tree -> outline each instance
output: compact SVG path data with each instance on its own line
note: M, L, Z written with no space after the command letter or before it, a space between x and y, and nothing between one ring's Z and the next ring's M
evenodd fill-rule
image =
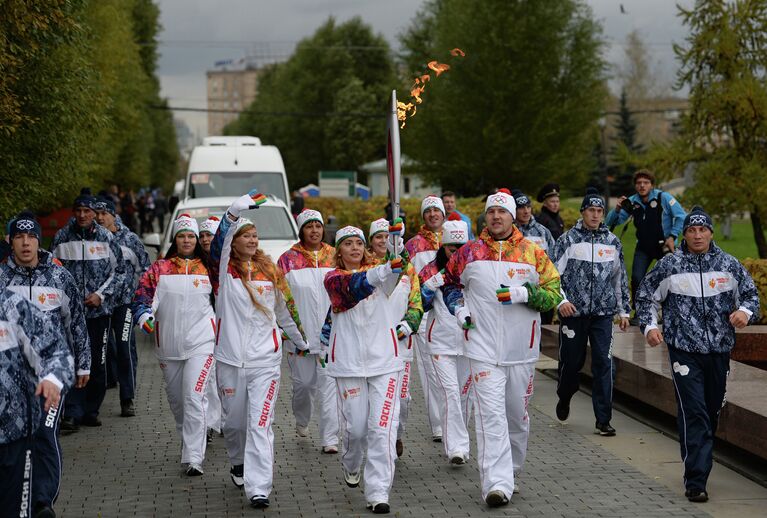
M601 29L585 2L578 0L554 0L543 2L530 0L473 2L468 0L442 0L428 3L400 38L405 63L421 63L421 70L407 69L413 75L424 73L426 62L433 59L448 61L450 49L457 47L466 51L466 58L450 60L451 70L429 82L416 116L409 120L403 132L403 152L416 160L427 179L439 182L443 187L468 195L485 193L494 186L511 186L534 191L546 180L560 180L579 192L590 169L594 130L606 97L606 67Z
M632 176L637 169L634 157L642 153L645 149L638 141L638 126L628 106L626 91L624 88L620 95L618 118L614 126L615 132L614 143L610 152L613 164L617 166L617 174L613 181L611 190L612 194L629 194L633 191Z
M685 44L675 46L675 52L681 63L675 88L689 87L689 109L682 118L679 137L674 144L666 148L665 164L681 171L690 161L696 164L695 183L685 196L714 214L724 215L739 211L749 211L755 240L760 258L767 258L767 242L764 231L764 222L767 217L767 181L767 87L765 80L765 67L767 63L767 3L762 1L740 0L733 1L712 0L698 3L691 9L679 8L680 15L690 31Z
M384 156L386 102L396 80L390 49L384 38L373 33L371 28L356 17L339 25L331 17L312 36L301 41L287 62L267 67L260 75L258 97L226 130L225 134L251 134L279 147L285 161L291 189L317 180L317 171L324 169L355 169L364 162ZM275 112L293 114L289 116L274 116Z
M633 101L640 101L667 94L667 85L662 83L657 67L650 62L650 53L638 30L633 30L627 35L624 47L624 61L618 72L622 90Z

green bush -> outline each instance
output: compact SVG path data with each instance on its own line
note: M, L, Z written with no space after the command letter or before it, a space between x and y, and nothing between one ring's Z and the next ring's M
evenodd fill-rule
M767 300L767 259L754 259L748 258L741 261L752 277L758 289L761 303L763 306ZM762 310L758 324L767 324L767 312Z

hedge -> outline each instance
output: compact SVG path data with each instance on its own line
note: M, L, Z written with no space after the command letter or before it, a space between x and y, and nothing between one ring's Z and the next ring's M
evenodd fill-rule
M749 258L742 260L742 263L752 276L759 292L760 301L763 308L766 301L767 303L767 259L752 259ZM762 310L758 324L767 324L767 311Z

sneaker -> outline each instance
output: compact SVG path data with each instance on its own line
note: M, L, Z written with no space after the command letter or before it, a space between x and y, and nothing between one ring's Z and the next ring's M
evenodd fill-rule
M375 514L388 514L390 511L390 505L386 502L369 502L366 507Z
M43 504L39 504L35 506L33 517L36 518L55 518L56 514L50 506Z
M485 500L489 507L500 507L508 504L509 500L503 491L498 490L494 490L489 492Z
M556 415L558 419L562 422L567 421L570 411L570 407L569 402L570 401L566 402L561 399L560 398L556 406Z
M440 434L434 434L432 437L433 442L437 443L441 443L442 441L442 435Z
M611 427L609 423L601 423L597 422L595 426L595 432L593 433L603 436L616 436L616 430L612 427Z
M354 488L359 486L360 481L361 477L359 472L347 472L345 468L344 469L342 465L342 470L345 482L346 482L347 486Z
M102 426L102 423L100 419L96 416L84 416L81 421L82 426L93 427L98 427Z
M213 435L214 431L212 429L208 429L206 433L206 444L211 444L213 439Z
M250 498L250 506L256 509L261 509L268 508L270 504L268 497L264 495L256 495Z
M201 466L197 464L190 463L186 469L185 474L190 477L194 477L203 475L204 473Z
M240 489L244 487L244 465L233 465L230 470L231 479L234 485Z
M460 454L455 454L450 457L450 464L456 466L460 466L465 465L467 461L466 456L465 454L459 453Z
M398 438L396 441L396 453L398 458L402 456L404 450L404 446L402 441Z
M309 432L308 430L308 426L304 426L296 425L296 432L298 436L303 437L307 437Z
M73 433L79 431L79 425L75 422L74 418L68 417L64 417L61 421L60 428L62 432L66 432Z
M685 490L685 496L689 501L699 503L704 503L708 501L708 493L704 490L700 490L695 489L691 490Z
M121 401L121 417L132 417L136 415L133 400L129 399Z
M335 445L330 445L328 446L324 446L322 449L322 453L327 454L337 454L338 452L338 447Z

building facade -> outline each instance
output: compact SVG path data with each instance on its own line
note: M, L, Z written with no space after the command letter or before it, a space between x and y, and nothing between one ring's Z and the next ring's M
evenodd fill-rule
M223 135L223 130L226 125L237 118L238 112L243 110L252 103L257 94L260 69L254 68L246 68L239 70L211 70L206 72L207 80L207 106L209 111L207 118L209 136L218 136Z

